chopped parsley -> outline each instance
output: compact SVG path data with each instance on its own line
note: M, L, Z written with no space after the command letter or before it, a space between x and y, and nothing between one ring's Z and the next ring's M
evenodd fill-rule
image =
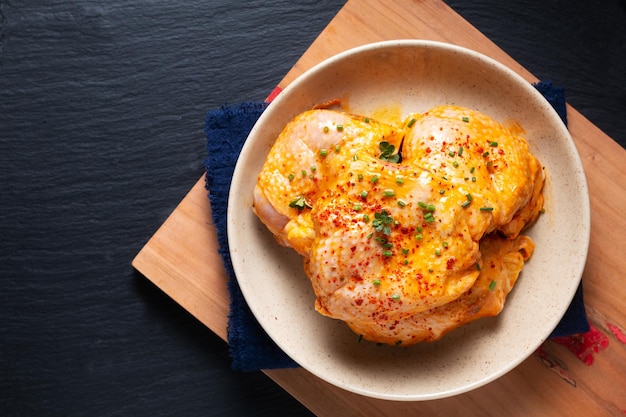
M313 208L306 200L304 196L300 196L290 202L289 205L290 208L295 208L299 210L302 210L306 208L311 209Z
M372 222L374 229L378 232L388 236L391 232L391 226L390 226L393 222L391 215L384 209L380 212L376 212L374 215L375 218Z
M400 154L395 153L395 146L385 141L380 142L379 146L381 153L379 156L379 159L390 162L395 163L400 163Z

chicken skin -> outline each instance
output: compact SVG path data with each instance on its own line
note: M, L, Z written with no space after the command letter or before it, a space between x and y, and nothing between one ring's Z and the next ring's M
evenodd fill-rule
M435 340L454 328L483 316L498 314L521 269L533 250L532 240L518 233L536 218L542 207L543 168L531 153L524 138L477 111L455 106L441 106L419 114L410 114L400 126L392 126L363 116L321 109L304 112L291 121L277 139L258 178L254 193L254 211L281 244L293 248L304 257L304 267L317 297L315 307L321 314L344 321L357 333L370 341L404 345ZM484 271L479 267L486 262L499 265Z
M492 233L481 240L481 271L474 285L457 299L451 302L400 320L383 320L376 322L346 322L351 329L365 339L382 343L407 346L419 342L437 341L447 333L465 324L483 317L492 317L498 315L503 308L508 294L512 289L526 260L530 258L534 250L534 244L529 237L521 235L514 239L507 239Z

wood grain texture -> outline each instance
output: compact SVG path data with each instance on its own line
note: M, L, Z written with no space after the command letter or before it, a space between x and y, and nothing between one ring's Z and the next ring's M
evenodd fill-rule
M619 162L626 156L624 149L569 105L568 109L569 127L586 169L590 188L593 223L588 263L584 273L585 295L592 322L608 340L608 346L595 353L593 365L584 364L565 347L548 341L539 352L508 374L487 386L457 397L420 403L398 403L364 398L330 386L302 369L265 371L268 375L318 415L368 415L375 411L377 415L394 416L404 412L413 415L507 415L511 416L616 415L626 409L626 345L616 336L615 329L626 329L623 276L624 260L611 247L623 245L625 190L624 186L625 170ZM379 40L402 38L418 38L446 41L477 50L507 65L531 82L538 79L442 2L436 1L395 1L393 5L375 0L355 1L348 2L278 85L285 87L305 70L329 56L355 46ZM208 211L208 200L197 197L200 188L197 184L167 221L135 259L134 265L216 333L225 337L224 317L229 309L224 297L212 294L215 288L222 288L224 277L221 267L208 257L204 249L214 247L214 231L209 227L193 232L204 245L192 245L185 254L186 259L203 259L201 269L176 268L182 259L167 253L167 248L179 245L182 231L189 229L187 216L195 210ZM195 293L188 293L188 285L169 285L180 282L193 282ZM168 274L159 273L160 264L168 267ZM206 303L209 298L213 303L208 314Z

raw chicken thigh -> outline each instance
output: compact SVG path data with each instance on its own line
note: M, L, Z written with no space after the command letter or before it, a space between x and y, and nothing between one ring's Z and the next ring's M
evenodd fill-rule
M321 314L344 321L356 333L371 341L404 346L419 342L436 340L452 329L481 317L497 315L534 247L529 237L519 235L523 228L534 221L543 207L544 170L520 134L473 110L454 106L441 106L419 114L410 114L400 126L392 126L363 116L321 109L304 112L290 122L277 139L267 158L254 190L254 211L281 244L293 248L304 257L304 267L317 297L315 307Z

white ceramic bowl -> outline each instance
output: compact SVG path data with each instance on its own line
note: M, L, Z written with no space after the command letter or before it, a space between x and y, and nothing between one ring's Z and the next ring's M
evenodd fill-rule
M246 141L235 169L229 201L228 234L233 266L246 301L262 326L279 347L304 368L327 382L356 393L381 399L414 401L449 397L477 388L503 375L529 357L546 339L562 318L579 284L587 255L590 229L590 212L587 186L581 162L569 133L555 111L531 84L503 65L478 53L452 45L428 41L399 40L371 44L340 53L309 70L284 90L261 116ZM455 104L479 110L502 122L517 120L523 127L532 150L546 168L548 177L545 189L546 212L528 232L536 244L535 253L526 265L501 314L496 318L482 319L454 331L437 342L404 348L381 346L366 342L357 343L357 336L341 322L321 316L312 308L315 297L299 256L292 250L281 247L251 211L253 188L271 145L288 121L300 112L334 98L341 98L352 112L369 116L387 107L402 116L412 111L424 111L439 104Z

